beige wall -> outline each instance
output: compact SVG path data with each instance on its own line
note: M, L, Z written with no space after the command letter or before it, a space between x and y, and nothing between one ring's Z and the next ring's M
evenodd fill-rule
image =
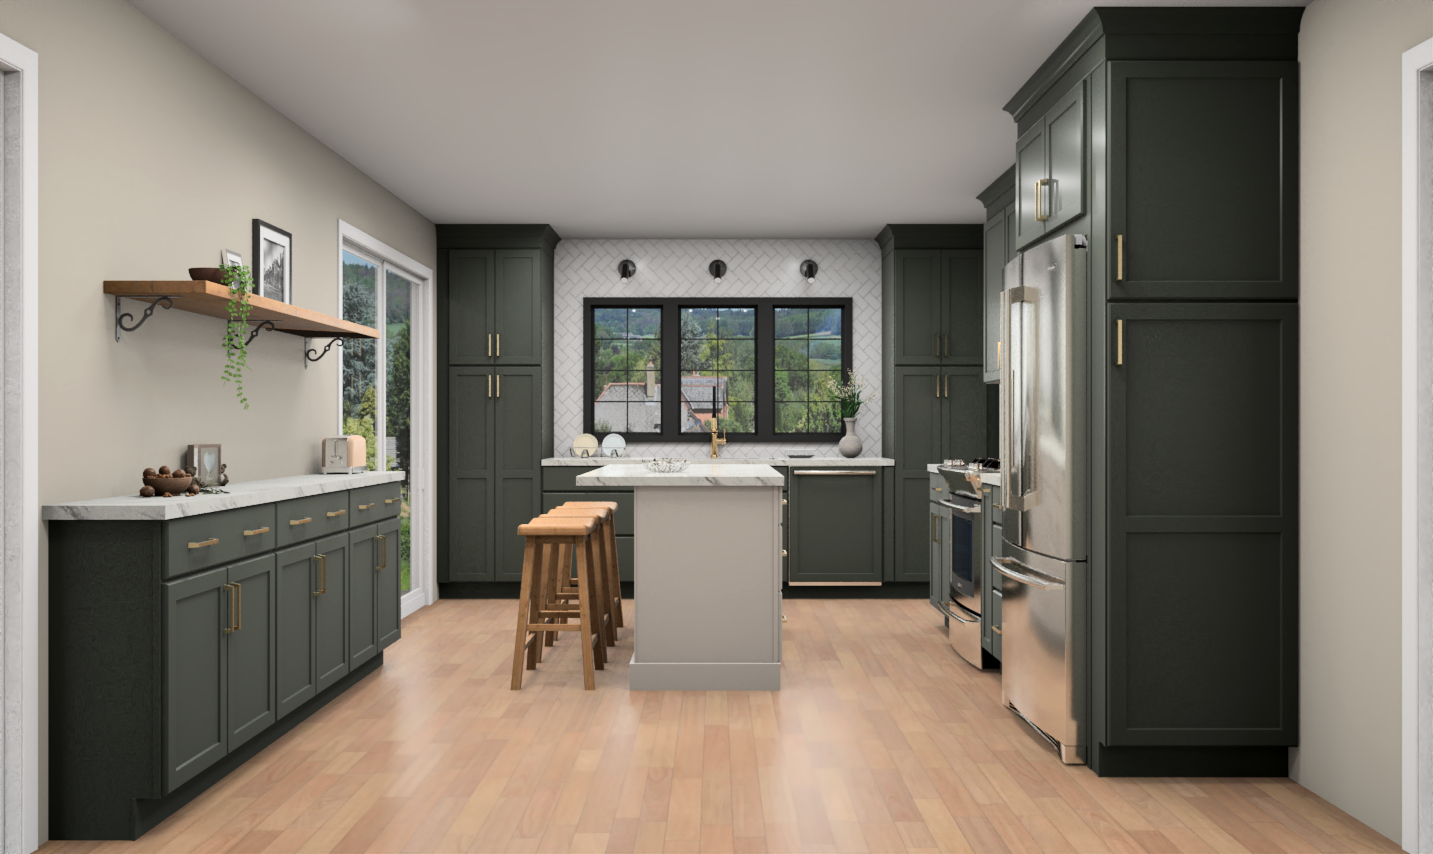
M216 266L222 247L251 256L251 220L258 217L294 234L293 303L329 314L338 313L337 221L341 218L422 263L435 266L435 233L431 223L121 0L5 0L0 5L0 32L39 53L40 63L40 499L46 503L137 491L142 468L177 463L189 443L220 443L232 478L250 480L318 471L318 439L338 429L338 360L333 354L304 370L301 338L263 331L250 347L246 392L251 408L242 410L231 387L221 382L223 321L177 311L157 311L141 330L113 341L113 301L100 292L105 279L185 279L190 266ZM41 838L47 836L46 760L41 758ZM47 672L47 650L41 649L41 672ZM41 566L48 559L42 533Z
M1293 778L1395 841L1401 836L1400 647L1400 193L1401 53L1433 35L1433 4L1426 0L1312 0L1303 19L1301 35L1301 459L1301 746L1293 752Z

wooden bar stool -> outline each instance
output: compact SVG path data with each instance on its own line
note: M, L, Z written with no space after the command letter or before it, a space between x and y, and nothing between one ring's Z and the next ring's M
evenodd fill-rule
M618 504L614 502L598 501L568 501L561 506L578 508L601 507L610 510L610 516L603 524L604 538L607 544L607 594L611 601L611 609L614 628L621 628L625 626L623 611L619 560L615 532Z
M536 669L545 632L578 631L582 640L584 687L588 690L595 690L594 669L604 669L606 654L594 557L594 533L600 526L600 519L592 515L540 516L518 527L517 534L526 538L519 598L511 689L520 690L523 669ZM544 574L557 572L558 552L564 547L576 551L578 568L576 625L555 620L575 616L571 610L544 610Z
M613 590L612 579L616 562L615 539L607 536L607 532L614 527L611 502L593 502L578 506L573 502L568 502L537 518L587 516L597 518L602 530L594 533L596 558L594 591L600 598L603 635L607 646L615 646L616 638L617 617L612 604L614 592L620 604L620 586ZM546 576L544 587L545 596L552 602L570 601L576 596L571 587L570 557L560 549L558 555L559 572Z

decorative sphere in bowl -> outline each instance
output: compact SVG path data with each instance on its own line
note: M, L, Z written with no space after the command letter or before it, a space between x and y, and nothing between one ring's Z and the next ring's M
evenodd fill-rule
M668 458L652 459L644 464L649 471L656 473L678 473L684 471L688 466L690 461L685 459Z
M147 477L143 478L144 485L152 487L159 496L167 492L176 495L188 490L193 479L187 475L160 477Z

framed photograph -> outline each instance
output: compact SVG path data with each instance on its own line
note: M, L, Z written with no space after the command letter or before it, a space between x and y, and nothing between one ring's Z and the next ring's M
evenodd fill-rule
M202 487L217 486L220 480L221 464L221 445L216 444L188 445L187 464L195 470L194 480Z
M285 303L291 303L292 253L292 237L290 233L257 219L253 219L253 277L257 295Z
M242 254L228 249L221 250L221 266L242 266L243 262Z

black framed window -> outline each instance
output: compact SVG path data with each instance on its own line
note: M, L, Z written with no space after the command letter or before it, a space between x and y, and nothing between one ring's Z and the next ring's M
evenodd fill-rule
M849 375L851 360L851 299L633 299L591 298L584 300L586 430L600 436L613 431L634 440L705 441L714 425L732 441L837 440L840 436L839 412L830 398L829 386Z

